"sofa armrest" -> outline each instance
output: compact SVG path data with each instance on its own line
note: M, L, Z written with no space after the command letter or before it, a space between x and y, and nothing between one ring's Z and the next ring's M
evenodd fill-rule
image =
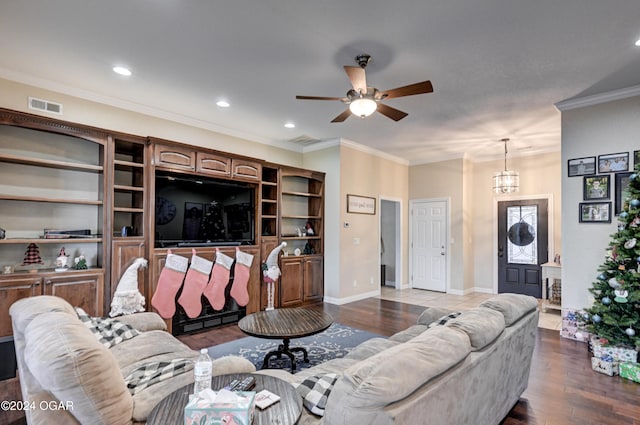
M143 312L134 314L118 316L114 318L119 321L129 325L141 332L145 332L155 330L161 330L166 331L167 329L165 321L156 313L152 312Z

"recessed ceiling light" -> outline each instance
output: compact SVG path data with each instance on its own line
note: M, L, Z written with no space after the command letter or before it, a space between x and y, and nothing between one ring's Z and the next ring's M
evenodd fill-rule
M220 100L216 102L216 105L223 108L227 108L231 105L226 101L224 100Z
M640 47L640 39L639 39L635 42L635 46L636 46Z
M112 68L114 72L115 72L120 75L127 76L131 76L132 74L132 72L127 68L119 66L116 66Z
M291 129L295 128L295 124L291 122L288 122L284 124L285 129L286 128Z

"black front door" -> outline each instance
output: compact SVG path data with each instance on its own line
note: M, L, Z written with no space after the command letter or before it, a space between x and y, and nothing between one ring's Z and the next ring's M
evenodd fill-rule
M498 293L514 293L530 295L540 299L542 295L541 270L540 265L548 262L548 204L546 199L530 200L504 201L498 203Z

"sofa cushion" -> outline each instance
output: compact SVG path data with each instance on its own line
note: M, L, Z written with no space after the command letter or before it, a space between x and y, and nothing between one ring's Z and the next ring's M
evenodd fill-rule
M398 332L390 337L389 338L390 340L400 342L406 342L427 330L428 328L426 325L418 324L417 325L413 325L406 329L402 331Z
M534 297L518 294L505 293L489 299L481 303L480 306L489 308L500 312L503 314L506 326L510 326L528 313L534 310L538 307L538 302Z
M417 320L417 324L421 325L425 325L427 326L433 322L450 313L452 313L452 310L436 307L429 307L424 310Z
M458 317L450 320L446 322L445 327L449 327L463 331L468 335L471 345L474 350L480 350L495 340L503 331L505 327L505 323L503 315L499 312L485 307L478 307L473 309L466 311Z
M44 388L61 401L70 400L74 402L72 413L79 423L87 423L130 424L133 410L133 400L128 392L116 361L107 348L100 344L85 325L74 315L63 312L51 312L41 314L34 318L24 331L25 340L24 359L31 372Z
M463 360L470 353L470 342L466 334L448 327L436 327L425 332L405 343L399 344L360 362L345 370L342 378L336 383L330 396L326 414L332 409L336 409L336 417L340 417L342 408L383 406L404 398L421 386Z
M461 312L453 312L446 315L431 323L428 327L430 328L436 326L441 326L446 324L449 320L454 319L462 314Z
M310 412L319 416L323 416L327 400L335 383L338 378L338 374L334 373L330 373L328 374L311 376L297 384L293 384L301 398L302 398L304 407Z
M196 359L200 353L193 350L167 332L163 331L151 331L144 332L132 339L123 342L112 347L110 351L117 361L120 368L125 376L129 374L134 369L142 364L176 358L183 358Z
M363 342L356 347L351 350L345 357L345 358L357 360L362 360L380 352L386 349L399 344L401 342L389 337L389 339L376 337L377 338L372 338Z

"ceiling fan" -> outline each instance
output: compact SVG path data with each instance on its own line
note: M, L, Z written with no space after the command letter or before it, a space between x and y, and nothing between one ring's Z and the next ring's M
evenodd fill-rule
M395 121L399 121L409 114L381 103L382 100L419 94L423 94L433 92L433 86L429 80L385 91L381 91L374 87L367 86L365 70L371 59L370 55L363 54L356 56L355 60L359 66L344 66L345 71L353 87L347 93L345 97L296 96L296 99L309 100L338 100L349 106L347 109L331 121L333 123L345 121L351 114L364 118L376 111Z

